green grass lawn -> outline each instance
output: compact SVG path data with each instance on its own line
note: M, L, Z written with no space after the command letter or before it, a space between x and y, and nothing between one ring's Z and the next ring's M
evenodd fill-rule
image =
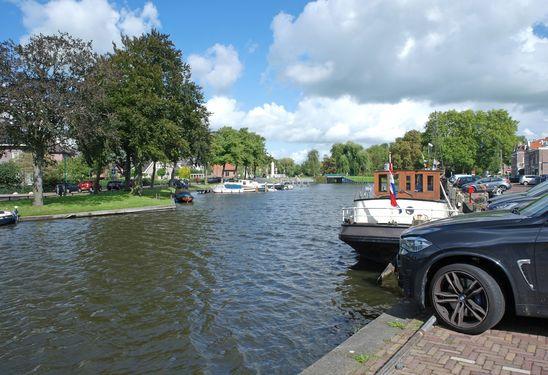
M364 183L368 182L372 183L373 181L373 176L347 176L347 178L359 183Z
M60 197L47 197L44 201L44 206L38 207L32 205L32 200L25 199L25 200L6 202L0 202L0 210L13 210L14 206L18 206L19 213L22 217L26 216L49 215L108 210L166 205L172 202L171 197L171 190L167 188L156 188L154 189L143 189L143 196L135 196L128 192L122 191L102 192L98 194L89 194L85 193Z

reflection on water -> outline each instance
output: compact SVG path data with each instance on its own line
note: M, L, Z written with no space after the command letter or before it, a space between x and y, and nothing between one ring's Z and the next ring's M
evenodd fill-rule
M145 372L156 371L212 373L294 373L309 365L395 302L398 294L393 290L379 288L375 282L379 271L356 266L356 254L337 238L341 207L351 205L357 187L351 186L317 185L307 189L272 193L223 196L197 195L193 205L181 206L173 212L20 224L0 231L0 373L43 372Z

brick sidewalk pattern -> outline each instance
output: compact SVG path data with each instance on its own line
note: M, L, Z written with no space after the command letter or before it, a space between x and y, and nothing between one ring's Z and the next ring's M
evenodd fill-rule
M419 374L423 375L432 374L548 374L548 342L545 336L493 329L482 334L474 336L461 334L435 325L409 350L399 362L393 374Z

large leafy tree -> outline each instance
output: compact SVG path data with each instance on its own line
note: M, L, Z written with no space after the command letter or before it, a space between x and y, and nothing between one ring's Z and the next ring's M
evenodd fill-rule
M31 37L28 43L18 45L11 41L0 43L0 111L3 115L2 127L9 141L17 146L23 146L32 154L34 174L34 205L43 205L43 173L48 154L65 143L68 137L68 126L73 110L77 108L78 94L85 76L94 64L95 57L90 44L64 33L53 35L36 35Z
M183 156L188 149L187 131L189 126L188 115L184 108L189 104L187 85L190 81L190 67L182 61L181 51L177 50L168 35L153 30L138 37L123 37L121 47L116 46L110 58L111 64L119 79L113 81L109 89L109 105L113 113L112 120L118 132L122 151L125 158L125 177L127 183L130 177L130 165L133 164L136 176L133 191L137 194L141 194L143 168L148 160L173 159Z
M477 138L479 142L476 158L478 168L482 171L486 171L495 172L499 171L502 163L507 165L511 163L511 155L515 146L520 140L516 135L518 125L518 121L512 119L506 110L491 110L489 111L480 111L476 112L477 124Z
M279 173L282 173L289 177L291 177L295 176L298 171L297 172L297 167L293 159L288 157L284 158L282 158L275 161L276 165L276 167Z
M423 167L424 158L422 150L422 132L415 130L411 130L406 132L403 137L396 138L395 142L391 145L390 150L392 157L392 161L395 168L405 170L411 170Z
M383 170L384 166L388 161L389 149L389 144L385 143L384 144L374 145L366 149L367 153L368 153L371 164L371 169L369 172L377 170Z
M107 103L107 95L106 90L109 80L116 79L109 63L105 58L100 57L93 68L87 74L81 88L71 120L70 132L71 138L75 140L85 162L95 173L95 186L99 185L100 175L107 165L114 160L119 143L118 134L111 121L111 113ZM95 188L96 193L100 190Z
M336 169L340 174L360 175L368 173L371 169L371 165L369 156L362 146L356 143L350 141L345 143L337 143L331 146L331 157L335 163Z
M323 175L336 173L337 169L336 170L335 162L332 157L328 156L329 155L324 155L324 157L321 163L321 172Z
M434 146L433 150L435 155L440 158L445 168L454 172L469 172L475 169L480 172L485 170L498 171L502 155L502 161L508 163L510 159L512 150L518 140L516 134L518 122L512 119L505 110L476 111L468 110L460 112L452 110L445 112L435 112L430 114L423 137L423 144L430 143Z
M321 164L319 158L319 152L314 149L308 152L307 157L302 166L303 171L305 175L316 177L316 176L320 175L321 169Z
M245 167L245 171L244 175L247 176L248 169L252 171L254 177L256 173L258 167L267 163L269 159L266 151L265 138L253 132L248 131L248 129L244 128L239 130L244 147L243 160L243 164Z
M235 166L237 171L238 165L241 165L244 159L243 155L245 150L244 145L241 138L241 134L236 130L230 127L223 127L213 134L211 150L212 154L211 159L214 164L218 164L223 166L223 177L225 173L226 164L231 164Z

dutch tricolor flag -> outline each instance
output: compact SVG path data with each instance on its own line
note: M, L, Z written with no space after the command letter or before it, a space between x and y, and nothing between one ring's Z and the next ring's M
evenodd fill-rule
M391 156L390 154L389 161L389 177L390 181L389 182L389 190L391 206L395 207L399 207L396 199L397 197L393 173L393 166L391 160Z

